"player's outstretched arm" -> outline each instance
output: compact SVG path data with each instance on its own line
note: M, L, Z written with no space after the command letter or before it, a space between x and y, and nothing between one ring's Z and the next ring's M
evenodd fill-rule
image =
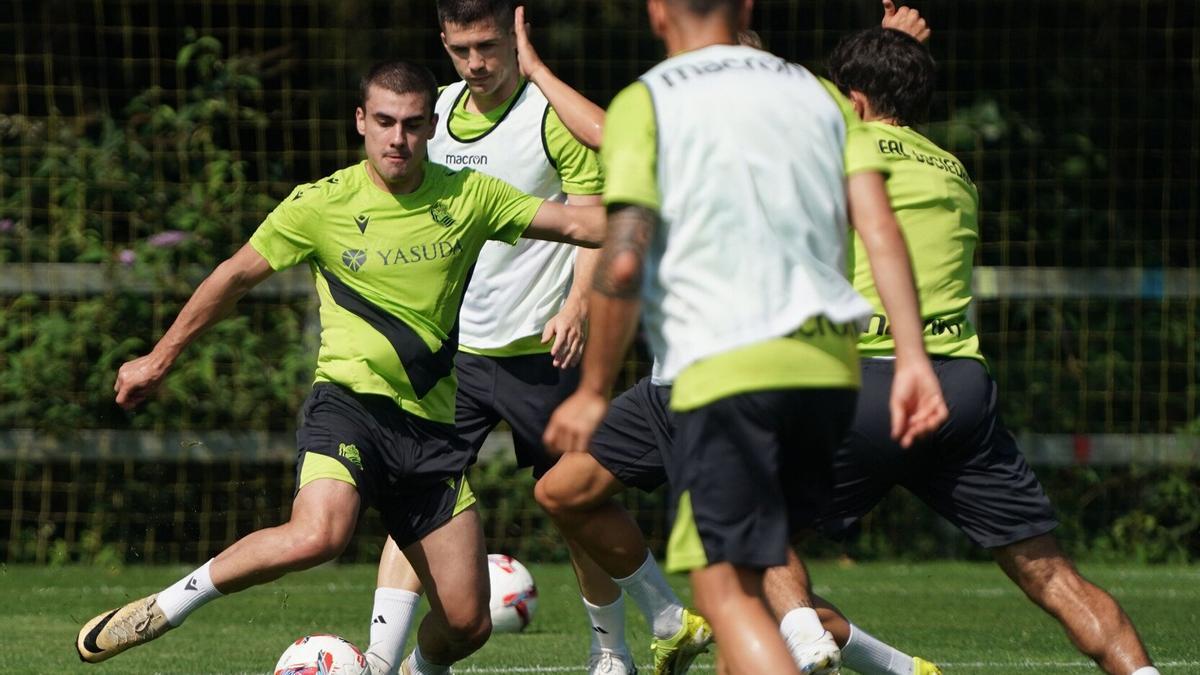
M913 441L936 430L948 416L941 389L924 349L923 329L911 265L906 245L888 200L883 176L875 172L860 172L848 178L848 195L851 221L866 250L873 274L896 344L896 366L890 401L892 437L908 448Z
M518 6L515 11L515 22L518 62L522 75L538 86L571 134L581 143L593 150L597 150L601 144L605 115L604 110L558 78L540 58L529 37L529 26L525 21L524 6Z
M545 432L544 441L548 448L561 452L583 452L588 451L592 435L606 414L612 387L624 356L632 342L638 319L645 258L653 232L658 222L658 213L645 207L620 204L610 207L609 232L596 267L590 299L591 327L585 350L579 389L554 412Z
M225 316L245 293L271 275L273 270L264 258L247 243L230 258L223 262L199 285L174 322L149 354L127 362L119 370L114 387L117 404L131 410L153 393L184 348L209 327Z
M883 12L882 27L901 31L910 35L922 43L926 43L931 35L931 30L928 26L926 21L916 9L906 6L897 8L893 0L882 0Z
M528 238L568 243L588 248L599 248L604 242L604 236L607 226L605 210L602 206L592 205L586 206L568 205L548 200L542 203L523 235Z

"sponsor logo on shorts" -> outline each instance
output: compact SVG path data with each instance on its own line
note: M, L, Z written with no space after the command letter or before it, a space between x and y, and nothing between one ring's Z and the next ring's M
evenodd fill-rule
M354 444L343 444L339 444L339 455L361 469L363 468L359 451Z

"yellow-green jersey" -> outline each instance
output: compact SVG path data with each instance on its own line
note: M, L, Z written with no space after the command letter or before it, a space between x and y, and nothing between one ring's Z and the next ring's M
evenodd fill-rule
M846 167L845 147L861 133L861 124L836 89L804 68L762 51L740 46L715 45L677 55L659 64L614 98L607 115L602 153L606 174L605 203L648 207L662 216L647 256L643 293L645 321L659 381L674 381L672 407L689 411L730 395L771 389L857 387L859 374L855 343L856 325L870 316L870 306L851 288L846 269L848 217L845 178L854 171L883 171L885 164Z
M429 144L429 160L452 167L468 167L505 181L525 193L560 202L569 194L583 195L600 194L604 183L598 156L573 138L536 86L523 80L508 99L485 115L467 111L469 91L464 81L443 88L435 107L439 117L438 131ZM464 298L461 316L462 351L491 356L510 356L550 352L551 343L540 340L545 326L560 310L573 280L574 245L525 239L514 246L496 242L486 245L480 254L475 274Z
M914 130L881 122L865 123L869 135L847 148L848 167L886 162L888 170L886 185L890 201L909 248L924 325L924 344L929 355L983 359L976 330L968 317L974 256L979 239L977 190L960 161ZM874 306L874 315L858 343L862 356L893 356L895 345L862 242L856 235L850 252L854 287Z
M456 384L452 360L458 345L458 316L463 293L480 250L488 239L514 244L532 220L544 200L524 194L500 180L466 169L459 171L427 162L422 183L412 194L392 194L378 187L369 177L365 161L316 182L297 187L261 224L249 242L276 271L308 261L320 296L321 341L315 380L337 383L358 393L384 395L412 414L437 422L454 423Z

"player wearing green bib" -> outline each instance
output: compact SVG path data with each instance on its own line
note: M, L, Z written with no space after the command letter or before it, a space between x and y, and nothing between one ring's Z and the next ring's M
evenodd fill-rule
M122 365L115 386L118 404L131 409L152 393L185 347L232 308L240 297L274 272L306 261L319 291L322 334L314 387L301 413L297 491L288 523L251 533L167 589L93 618L80 631L75 645L83 661L98 662L162 635L210 600L331 560L346 547L362 504L374 506L429 588L438 588L421 634L421 647L433 662L450 664L477 650L490 635L486 565L479 522L463 473L470 456L453 427L456 382L452 360L457 349L459 304L478 253L488 240L514 242L522 236L587 245L599 243L604 228L602 208L569 207L526 195L501 181L469 170L458 171L426 161L426 144L434 132L436 85L428 70L401 61L376 65L364 79L356 119L368 159L294 191L264 221L248 242L201 284L151 354Z
M691 571L698 607L712 625L726 663L736 673L799 673L760 595L763 569L784 563L789 533L811 526L828 482L830 454L851 416L857 377L854 322L869 315L869 307L846 282L844 234L848 215L865 238L895 325L900 354L892 432L906 444L937 427L946 412L920 338L920 327L907 257L883 189L882 166L847 176L843 148L862 131L844 99L803 68L757 50L736 46L737 31L746 27L752 2L729 0L649 0L650 24L672 55L618 95L608 110L602 154L609 178L605 193L611 224L596 276L592 303L595 327L586 350L581 388L553 415L546 439L562 451L586 452L592 433L604 417L616 368L632 337L641 298L645 300L644 318L662 378L675 380L670 406L677 412L677 433L665 463L677 515L668 550L668 567ZM802 664L807 673L835 666L836 648L819 662Z
M1000 566L1028 597L1059 621L1077 648L1110 674L1157 675L1130 620L1111 596L1081 576L1050 534L1057 524L1053 509L1037 479L998 416L996 391L967 312L971 299L971 276L978 239L978 192L960 161L908 126L923 119L932 95L934 64L926 48L904 33L874 28L846 37L830 58L830 75L852 102L867 131L861 143L847 148L847 167L886 163L888 194L911 252L921 305L925 343L951 411L944 426L915 448L902 448L888 437L886 395L893 382L895 348L889 321L863 257L863 246L856 240L852 255L855 288L873 304L874 316L860 338L862 385L851 429L834 455L834 493L822 516L823 528L833 533L844 531L868 512L896 485L901 485L935 509L980 546L990 550ZM843 647L847 663L858 670L895 675L910 675L913 661L829 612L823 616ZM802 571L793 558L793 567L768 571L767 596L777 607L802 590Z

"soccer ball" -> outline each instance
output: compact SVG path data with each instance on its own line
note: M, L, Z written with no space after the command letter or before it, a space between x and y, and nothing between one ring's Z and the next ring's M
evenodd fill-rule
M510 556L497 554L488 554L488 565L491 590L490 609L494 633L515 633L524 630L529 624L537 605L537 590L529 571L519 562Z
M348 641L338 636L326 634L315 634L299 638L282 654L273 671L274 675L370 675L366 658L358 648Z

